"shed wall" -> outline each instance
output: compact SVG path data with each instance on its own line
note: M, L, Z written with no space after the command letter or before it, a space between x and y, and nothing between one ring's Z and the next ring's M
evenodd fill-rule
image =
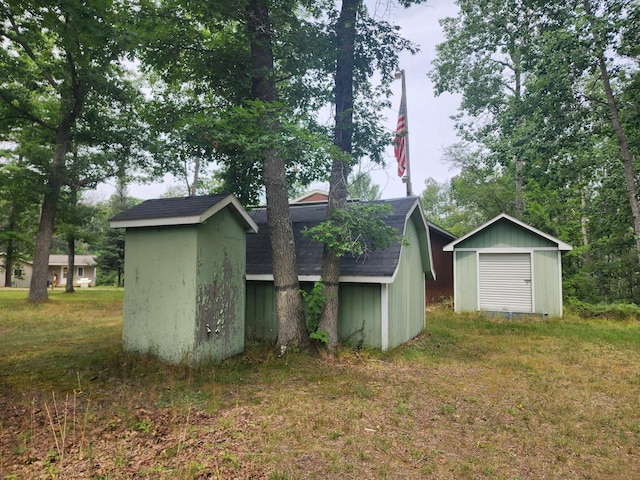
M338 336L341 342L359 345L365 345L379 348L381 344L380 284L365 284L341 283L339 289L340 301L339 305ZM272 282L262 281L247 281L246 321L245 325L247 338L251 340L255 339L276 342L278 329L275 308L275 294ZM300 285L310 291L311 284Z
M232 355L242 352L244 348L244 326L246 294L245 289L246 253L245 232L243 226L228 208L219 212L197 228L197 287L195 329L195 350L194 360L197 364L203 360L218 362Z
M427 305L437 304L444 299L453 297L454 292L453 283L453 252L446 252L442 250L444 246L450 243L451 239L434 230L430 230L430 235L433 263L433 267L436 274L436 280L426 280L426 301Z
M553 317L561 317L563 312L562 303L561 267L560 254L558 250L533 250L533 314L546 315ZM459 251L455 250L455 312L469 312L479 310L478 302L478 276L477 251Z
M454 251L455 305L455 312L468 312L478 310L478 274L477 255L475 251Z
M265 281L246 281L245 335L248 340L262 340L270 342L276 342L278 330L275 309L275 294L273 282Z
M381 348L381 309L380 294L381 288L380 284L344 283L340 285L339 294L338 333L339 341L347 344L359 346L363 345L377 348Z
M186 360L184 352L193 352L197 258L196 260L197 234L196 229L188 227L164 227L160 228L127 229L125 247L125 290L123 332L123 346L125 350L154 354L166 361L176 363Z
M468 248L524 248L547 247L557 247L557 245L549 240L533 233L505 220L490 225L483 230L456 245L455 249Z
M534 307L535 313L555 317L562 317L562 295L561 272L561 258L560 251L540 250L534 252L534 286L535 290Z
M408 221L405 231L405 236L408 240L409 244L402 247L400 262L397 274L393 283L389 285L389 348L393 348L405 342L421 333L425 326L425 275L422 268L423 262L418 242L418 234L414 221Z

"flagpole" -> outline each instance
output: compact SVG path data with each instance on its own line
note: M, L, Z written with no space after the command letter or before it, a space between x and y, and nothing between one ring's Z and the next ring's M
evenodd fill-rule
M404 102L404 111L405 133L404 141L405 143L406 167L405 174L402 178L402 182L406 184L406 194L408 198L413 195L410 171L410 159L409 138L408 115L406 98L406 91L405 72L403 68L402 70L396 71L395 76L396 79L401 78L402 90L402 98Z

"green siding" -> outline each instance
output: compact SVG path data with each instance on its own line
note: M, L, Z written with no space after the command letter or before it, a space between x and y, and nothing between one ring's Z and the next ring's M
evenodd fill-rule
M380 284L368 284L342 283L339 290L339 308L338 335L339 341L348 344L358 346L364 345L377 348L381 348L381 321Z
M467 312L478 310L477 297L478 288L477 277L478 268L477 265L477 256L475 251L456 251L454 255L455 283L455 308L456 312Z
M186 227L165 227L161 228L127 229L125 248L125 283L123 337L123 345L125 350L154 354L167 361L176 363L187 360L188 354L193 353L196 277L196 251L197 235L194 228Z
M424 275L423 266L423 261L418 240L418 234L414 221L409 221L406 227L405 234L409 244L402 247L399 269L393 283L389 285L389 348L393 348L405 342L419 334L425 327Z
M344 343L381 347L380 321L381 317L380 304L380 284L361 284L341 283L339 290L340 301L339 306L339 340ZM246 336L248 340L261 340L273 342L277 339L277 322L275 310L275 299L273 283L265 281L247 281ZM300 285L306 287L310 290L310 285Z
M559 256L558 251L544 251L534 251L534 305L535 313L540 314L546 314L552 317L562 317L562 310L560 275L559 271L561 267L558 258Z
M277 323L275 311L275 295L273 286L273 282L265 281L247 281L246 290L247 298L246 302L245 327L245 332L247 339L254 340L262 340L270 342L275 342L277 338Z
M194 361L198 363L204 360L218 362L234 354L242 352L244 348L245 287L246 255L244 227L227 207L198 227L197 284L195 339L196 349ZM211 332L207 334L207 324Z
M246 249L244 225L228 209L224 209L200 225L127 229L125 248L125 293L123 331L123 346L125 350L153 354L168 362L194 364L206 361L218 362L227 357L242 351L244 347L245 273Z
M506 220L502 220L490 225L483 230L456 245L455 249L466 248L514 248L557 247L557 245L549 240Z

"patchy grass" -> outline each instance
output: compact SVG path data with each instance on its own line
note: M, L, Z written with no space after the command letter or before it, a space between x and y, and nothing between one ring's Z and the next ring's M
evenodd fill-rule
M245 353L220 364L193 370L123 353L120 346L122 292L91 289L68 295L56 290L49 301L33 307L25 302L26 293L0 289L0 475L6 478L155 478L261 478L275 480L338 478L538 479L543 478L640 479L640 322L633 320L621 321L589 320L509 321L472 315L458 317L446 309L429 312L426 333L392 352L341 350L336 358L296 355L276 358L268 345L249 345Z

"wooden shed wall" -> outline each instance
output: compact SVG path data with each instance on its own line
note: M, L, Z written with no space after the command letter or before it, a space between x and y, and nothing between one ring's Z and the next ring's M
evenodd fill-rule
M478 310L478 276L477 255L475 251L454 251L455 287L455 312L471 312Z
M246 256L246 236L244 225L227 207L198 227L197 262L197 287L195 300L196 304L194 363L198 363L203 360L217 362L244 350L244 328L246 293L245 288ZM207 334L207 324L212 332Z
M540 314L552 317L561 317L563 313L562 308L561 256L559 251L547 250L539 250L534 252L533 264L534 268L534 312Z
M338 331L339 341L356 345L365 345L379 348L381 344L381 335L380 284L371 284L341 283L339 291L340 298ZM275 311L275 292L271 281L247 281L246 321L245 326L247 339L252 340L256 339L274 342L277 338L277 323ZM307 283L300 286L309 291L313 285Z
M526 248L549 247L557 247L557 245L549 240L512 223L506 220L502 220L490 225L485 229L456 245L455 249L470 248Z
M275 309L275 292L272 281L246 281L246 287L245 331L245 336L250 340L262 340L270 342L275 342L278 333Z
M561 257L558 250L533 250L532 254L533 258L533 313L555 317L562 317L562 311ZM478 274L477 251L455 251L455 286L456 290L455 297L455 312L470 312L478 310ZM523 251L531 252L532 251L523 249Z
M444 299L453 297L454 293L453 274L453 252L444 252L443 247L451 242L451 237L446 237L437 231L431 228L430 234L433 265L436 275L436 280L426 280L426 304L430 305L438 303Z
M127 229L125 247L125 283L123 333L123 347L127 350L154 354L167 361L175 363L185 360L184 352L193 349L195 308L197 232L193 227L163 227L161 228Z
M409 240L409 245L403 245L398 272L393 283L389 285L389 348L393 348L405 342L419 334L425 328L425 275L422 268L423 261L418 240L418 234L414 221L409 221L406 227L405 235Z
M381 284L369 284L345 283L340 285L338 336L340 342L357 346L363 345L377 348L381 348L381 304L380 300L381 290Z

